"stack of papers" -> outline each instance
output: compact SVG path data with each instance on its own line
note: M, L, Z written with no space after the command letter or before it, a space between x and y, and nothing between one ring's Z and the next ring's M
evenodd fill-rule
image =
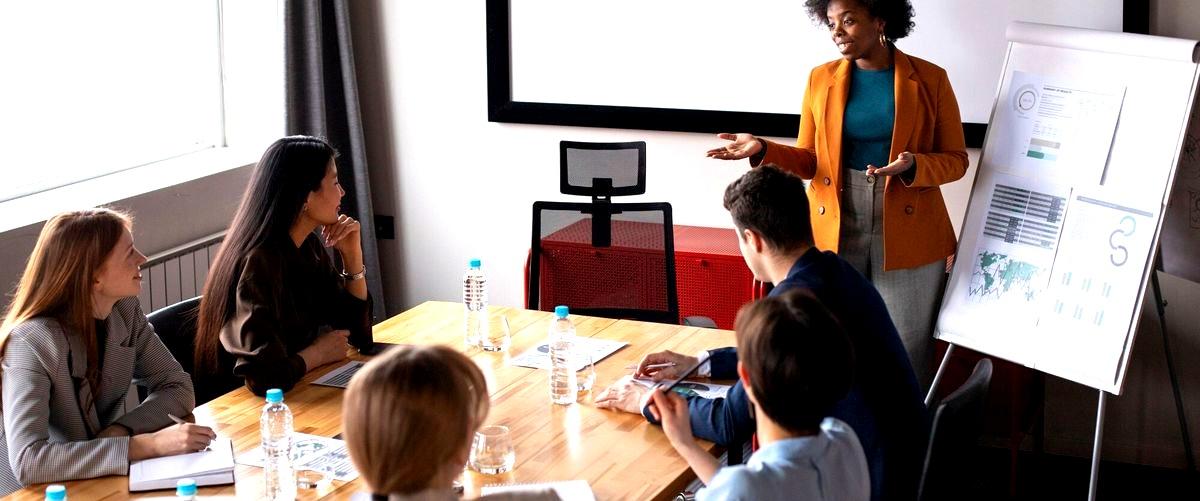
M233 484L234 480L234 471L235 465L232 444L228 438L218 438L210 444L209 450L194 453L162 457L132 462L129 471L129 488L130 492L164 489L174 489L178 480L188 478L195 480L198 486Z
M591 355L593 363L598 363L605 358L628 344L624 342L604 339L577 337L572 342L572 352ZM510 361L511 365L540 369L550 369L549 348L548 344L543 343L536 347L528 350L515 357ZM581 368L582 364L577 364L576 371Z

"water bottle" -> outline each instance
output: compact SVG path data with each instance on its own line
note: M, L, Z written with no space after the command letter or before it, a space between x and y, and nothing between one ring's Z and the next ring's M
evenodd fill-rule
M67 501L66 487L62 485L54 484L46 487L45 494L45 501Z
M464 309L465 343L469 346L480 346L483 341L489 339L488 304L488 299L486 278L481 270L481 260L472 258L469 263L469 268L464 276L463 297Z
M575 328L568 316L569 310L567 306L560 305L555 308L555 317L550 324L548 340L549 354L551 362L550 377L550 396L553 403L561 405L569 405L576 402L578 392L576 371L571 354L575 338Z
M293 429L293 419L291 411L283 402L283 392L279 389L269 389L266 394L266 404L263 409L260 422L261 444L264 456L265 498L271 500L284 499L292 501L295 497L295 477L291 465L291 444Z
M197 485L195 480L191 478L177 480L176 497L177 500L181 500L192 501L196 499L197 491Z

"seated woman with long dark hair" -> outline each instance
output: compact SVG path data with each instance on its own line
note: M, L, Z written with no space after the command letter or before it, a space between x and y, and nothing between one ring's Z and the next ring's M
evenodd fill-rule
M210 428L193 424L173 424L170 415L185 416L194 409L192 381L154 332L136 298L142 288L139 267L147 260L133 245L129 216L103 208L59 214L45 223L0 328L0 368L3 427L0 431L0 496L31 484L127 474L131 461L201 450L216 436ZM131 382L148 390L148 398L130 410L126 404Z
M270 145L256 166L220 250L210 268L200 304L195 351L196 375L213 382L213 393L238 384L242 378L249 389L260 396L272 387L288 391L311 369L346 358L347 341L362 350L372 345L370 312L358 221L338 213L344 192L338 183L335 150L321 138L291 135ZM326 247L334 249L341 264L336 264ZM200 392L201 401L217 396Z

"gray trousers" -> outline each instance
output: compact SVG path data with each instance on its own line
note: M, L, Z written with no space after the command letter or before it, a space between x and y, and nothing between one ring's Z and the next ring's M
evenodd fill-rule
M888 271L883 271L883 198L885 178L881 176L869 183L863 171L846 169L843 174L839 255L871 281L879 292L898 331L922 390L927 390L934 372L933 361L934 356L933 329L946 280L944 259L914 268Z

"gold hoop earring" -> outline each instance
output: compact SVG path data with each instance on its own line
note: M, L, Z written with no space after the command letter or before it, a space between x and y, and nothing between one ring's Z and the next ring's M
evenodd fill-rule
M881 32L879 36L879 42L882 47L886 48L888 45L887 40L884 34Z

